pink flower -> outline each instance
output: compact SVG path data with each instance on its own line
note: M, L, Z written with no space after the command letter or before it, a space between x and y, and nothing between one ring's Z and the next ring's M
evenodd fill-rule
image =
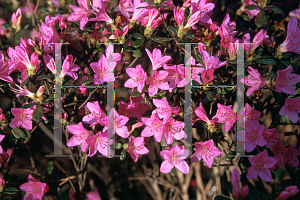
M103 8L103 7L99 9L97 8L92 9L94 10L93 12L96 16L96 18L92 18L88 20L90 21L103 21L108 23L109 24L113 24L114 22L109 16L106 11L105 8Z
M9 71L9 68L4 56L1 52L0 54L0 79L7 82L13 82L13 79L8 75ZM1 27L1 23L0 25Z
M259 146L263 146L266 145L267 142L262 135L262 134L264 130L264 125L259 125L259 123L251 122L253 121L248 120L245 124L245 130L246 134L245 135L245 150L248 152L250 152L254 150L257 145ZM244 130L241 131L244 132Z
M274 145L270 147L270 149L273 153L274 154L274 158L276 159L279 166L282 167L286 164L287 160L285 153L288 150L283 146L282 141L283 140L278 140L278 142L274 144Z
M275 132L276 130L276 128L272 128L274 129L266 129L264 130L262 135L263 135L264 138L267 142L266 147L269 148L274 145L274 142L275 144L278 140L278 137L279 139L281 135L280 134Z
M145 49L147 53L152 64L152 69L153 71L158 69L168 62L168 61L172 59L171 58L170 56L162 56L162 54L160 50L155 48L155 50L154 48L152 55L151 52L147 49Z
M286 158L288 163L295 167L299 166L299 161L297 157L298 156L300 155L300 150L297 149L297 144L295 144L287 148L287 151L285 153L286 156L283 157Z
M79 66L75 64L74 65L75 59L73 62L73 57L70 53L70 55L67 55L65 60L64 60L60 76L62 79L67 73L70 76L75 80L79 77L78 76L76 72L77 71L80 69L80 66Z
M147 75L142 68L141 65L137 65L135 69L133 68L128 68L127 67L126 72L131 78L127 80L124 84L124 86L128 88L132 88L133 89L132 92L136 86L138 91L138 92L142 93L145 84L146 78L147 80Z
M245 10L246 13L249 17L251 20L254 16L259 15L257 14L261 11L259 10L261 9L257 8L253 10ZM244 0L245 6L248 5L256 5L257 7L257 4L253 2L251 1L253 0Z
M151 118L142 117L141 120L146 126L141 133L141 136L144 137L149 137L154 136L154 137L157 142L161 142L162 134L164 130L164 125L162 122L156 115L153 114L149 117Z
M299 8L297 9L296 9L290 12L289 15L290 17L297 18L299 21L300 19L300 8Z
M183 23L185 19L184 12L184 11L182 8L181 10L179 6L177 6L177 8L173 10L174 12L174 18L176 22L178 25L178 26L183 27Z
M244 111L240 111L238 114L239 123L238 125L242 127L245 125L243 124L247 122L247 120L252 120L250 121L256 120L260 117L261 113L261 112L254 109L252 109L252 108L247 102L244 109Z
M267 34L267 32L262 29L263 30L261 30L255 35L253 39L252 44L246 44L244 45L245 49L246 52L250 54L253 54L256 48L262 43L264 39ZM244 40L243 39L244 43L250 43L250 34L248 33L243 36Z
M277 77L275 83L276 88L276 92L283 92L287 94L296 95L296 91L294 86L292 85L298 83L300 80L300 75L296 74L292 74L293 69L291 65L289 65L286 69L282 70L277 70Z
M30 174L28 177L28 182L24 183L23 184L19 186L20 190L26 191L27 192L24 197L23 199L26 200L41 200L44 194L45 191L46 193L49 187L46 183L39 182Z
M97 187L95 187L94 192L88 192L87 195L87 200L101 200L101 198L98 190Z
M90 13L89 8L88 1L86 0L77 0L77 3L81 6L79 7L78 7L70 5L68 6L75 12L68 16L67 20L70 21L77 22L75 21L80 21L80 29L83 30L84 28L84 27L88 21L88 17Z
M130 96L130 101L127 105L125 102L121 101L120 100L119 109L119 113L122 115L129 117L135 117L139 119L140 120L145 111L149 110L150 109L150 105L144 101L145 94L141 94L143 95L136 97Z
M204 142L195 142L196 150L196 151L192 157L191 162L197 162L202 160L203 158L203 161L206 165L207 167L211 168L214 160L214 157L217 157L222 154L222 150L221 152L216 146L215 148L214 143L212 139L209 140Z
M81 145L81 149L84 153L85 152L88 146L88 145L85 140L90 136L90 132L84 128L82 122L81 122L76 125L68 125L67 128L68 132L69 132L74 135L68 141L66 145L69 147L78 146L76 145Z
M245 85L250 87L247 91L247 96L249 96L255 91L259 90L261 87L263 85L268 83L268 81L263 79L258 71L250 66L248 68L249 75L248 75L243 79L241 79L241 83L244 83Z
M112 108L107 118L108 122L109 121L114 123L107 124L104 128L103 131L107 130L108 129L114 129L116 133L120 136L124 138L127 138L129 135L128 128L126 126L127 121L128 123L129 118L125 116L119 115L118 112L113 109ZM114 127L111 126L115 125L114 126Z
M135 23L136 21L141 22L143 18L147 14L148 10L147 8L143 8L141 7L151 6L147 3L139 0L135 0L134 2L133 0L134 7L133 5L134 9L134 10L130 20L131 24L133 22ZM140 8L142 9L139 9Z
M21 23L22 17L21 8L18 8L15 14L14 12L12 15L12 27L18 31L19 31L21 27Z
M26 129L29 130L33 129L32 128L32 115L34 110L33 108L23 109L17 108L13 108L12 107L11 112L15 117L14 117L12 122L8 125L13 128L17 128L21 126Z
M9 32L8 30L4 29L1 25L7 22L6 21L6 20L2 18L0 18L0 35L4 36L5 35Z
M299 112L300 114L300 97L296 98L286 98L285 105L280 109L279 114L279 115L284 116L284 115L288 115L289 119L294 123L297 123L299 119L298 114Z
M187 137L186 133L182 130L184 127L185 123L180 121L175 121L175 119L171 118L164 124L164 138L166 142L167 145L171 145L173 142L174 137L177 140L181 140Z
M167 90L169 90L169 86L167 82L165 82L166 77L168 76L168 72L166 71L160 70L162 71L153 71L153 72L149 78L147 82L147 85L149 85L148 92L151 97L155 95L158 91L158 89Z
M225 123L224 127L226 132L228 132L231 128L237 119L237 117L235 113L234 113L231 108L232 106L233 105L225 106L219 103L217 105L218 109L216 115L211 119L218 123Z
M288 186L290 187L286 187L284 192L283 190L279 195L279 197L278 195L279 200L284 200L290 197L292 197L296 195L297 193L298 195L299 190L297 186Z
M102 125L103 126L105 126L106 122L106 116L104 112L101 109L98 103L98 101L97 101L93 103L89 102L87 103L87 107L90 112L90 114L86 116L84 116L82 120L84 123L91 124L90 127L97 125L98 123Z
M273 36L269 37L270 36L266 35L263 42L265 46L270 47L275 47L275 41Z
M256 156L250 157L248 158L251 164L251 166L248 170L247 177L249 179L254 179L258 177L259 176L264 180L268 182L269 182L272 180L272 176L270 171L269 169L275 166L277 162L275 158L271 157L269 157L266 149L264 149L263 152L258 153Z
M150 151L143 145L145 145L144 141L144 137L136 137L136 138L131 135L130 136L128 146L126 150L130 155L133 158L134 162L137 162L139 155L139 154L144 155L142 154L146 154Z
M295 18L291 18L288 24L287 29L287 36L284 42L280 45L279 44L278 50L279 54L283 52L293 52L299 54L300 54L300 29L298 26L298 20Z
M91 157L96 154L97 151L103 155L106 156L110 156L111 152L110 146L113 142L113 139L109 139L106 132L100 133L102 132L99 132L87 138L86 141L87 144L91 146L89 148L89 152L88 156Z
M249 189L248 185L244 186L241 190L240 187L240 174L237 168L234 168L231 175L232 190L232 194L234 199L239 199L239 197L246 198L249 193Z
M197 1L191 1L191 5L192 11L193 14L191 18L192 18L194 14L199 12L200 18L198 21L210 24L212 24L212 21L210 17L209 16L209 12L212 11L215 6L215 4L211 3L206 3L209 1L204 0L201 0ZM188 22L189 24L189 20L190 20L189 18Z
M209 120L206 114L206 112L203 105L201 104L203 103L200 103L198 109L197 107L194 111L195 114L198 118L195 119L192 123L193 126L195 122L199 120L201 120L207 123L207 126L210 132L213 132L215 129L215 122L213 120Z
M183 144L182 146L178 146L176 143L173 148L167 147L166 146L166 150L160 152L161 157L164 159L164 160L161 165L160 170L162 173L168 173L175 167L180 171L185 174L188 174L189 172L189 167L187 163L183 160L187 158L189 154L189 150L186 149L185 150Z
M128 12L134 12L134 8L133 4L131 0L120 0L119 4L115 10L115 11L120 12L128 19L130 18L130 13Z
M188 83L185 79L185 68L181 65L175 65L169 66L165 64L163 67L164 67L164 70L168 72L168 75L166 79L164 80L170 82L169 85L169 92L172 92L175 87L183 87Z
M103 54L98 61L90 64L91 67L96 74L94 76L94 84L101 84L105 82L111 82L115 81L114 72L115 67L117 62L113 61L109 63L107 59L104 54Z
M158 99L153 99L153 104L158 108L152 111L152 115L154 114L158 116L161 119L163 119L163 122L164 124L168 121L172 114L173 110L171 106L169 104L166 99L166 97L165 97L160 100Z

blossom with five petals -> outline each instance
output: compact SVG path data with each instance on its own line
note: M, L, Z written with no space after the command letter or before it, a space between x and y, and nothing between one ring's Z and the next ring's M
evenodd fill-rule
M207 165L207 167L211 168L214 160L214 157L217 157L222 154L222 150L221 152L216 146L215 148L214 143L212 139L209 140L204 142L195 142L196 151L192 157L191 162L197 162L202 160L203 158L203 162Z
M244 122L245 123L249 120L254 121L252 120L256 120L260 117L261 113L261 112L254 109L252 109L252 107L247 103L246 103L244 111L243 110L239 112L238 111L237 117L238 115L238 125L242 127L244 126Z
M280 109L279 114L279 115L284 116L284 115L288 115L289 119L294 123L297 123L299 119L298 114L299 112L300 114L300 97L296 98L286 98L285 105Z
M69 147L71 147L81 145L81 149L84 153L85 152L88 146L88 145L85 140L90 136L90 132L84 128L82 122L81 122L76 125L68 125L67 128L68 132L74 135L68 140L68 141L66 145Z
M189 170L189 168L188 164L183 160L187 158L189 154L189 150L186 149L185 150L183 144L182 146L178 146L177 144L172 147L174 148L166 147L166 150L160 152L161 157L164 159L164 160L161 165L160 170L162 173L168 173L175 167L180 171L185 174L188 174Z
M86 141L87 144L91 146L89 148L89 152L88 156L91 157L96 154L97 151L103 155L106 156L110 156L111 152L110 146L113 142L113 139L108 138L106 132L100 133L102 132L99 132L87 138Z
M75 21L80 21L80 29L83 30L84 28L84 27L88 21L88 17L90 13L89 9L88 0L77 0L77 3L81 6L79 7L78 7L70 5L69 6L74 12L70 15L68 16L67 20L70 21L77 22Z
M161 142L162 134L164 130L164 125L160 119L159 119L157 115L152 114L150 117L151 118L142 117L141 120L146 126L141 133L141 136L144 137L149 137L154 136L154 137L157 142Z
M101 84L105 82L111 82L115 81L114 73L115 65L116 67L116 63L113 59L110 63L109 61L105 55L103 54L98 61L90 64L91 67L95 73L94 78L94 84Z
M294 86L292 85L298 83L300 80L300 75L296 74L292 74L293 69L291 65L289 65L286 69L282 70L277 70L277 75L275 83L276 88L276 92L283 92L287 94L296 95L296 91Z
M152 53L147 49L145 49L147 53L152 64L152 71L156 70L163 66L165 64L170 60L171 60L171 57L169 56L162 56L161 50L155 48Z
M218 123L225 123L224 128L227 133L231 128L237 119L236 113L233 112L231 108L232 106L233 105L226 106L219 103L217 105L218 109L216 115L211 119Z
M136 97L130 96L130 100L128 104L122 101L120 101L119 108L119 114L129 117L135 117L139 119L139 121L142 117L142 114L144 114L144 112L150 109L150 105L143 100L145 96L145 94L141 94L143 95Z
M154 71L149 78L147 82L148 87L149 85L148 92L150 97L154 96L158 91L158 89L167 90L169 90L169 86L167 82L164 80L167 78L168 74L168 72L163 70L159 71Z
M157 115L160 119L164 119L163 120L164 125L169 119L171 117L172 113L177 114L178 114L178 107L171 107L166 99L166 97L165 97L160 100L158 99L153 99L153 104L158 108L154 110L153 109L152 114L153 114Z
M127 80L124 84L124 86L128 88L132 88L132 92L136 86L137 87L137 91L141 93L142 93L145 84L146 78L147 80L147 75L142 68L141 65L137 65L135 69L133 68L128 68L127 67L126 72L131 78Z
M120 136L124 138L127 138L129 135L128 129L126 126L127 121L128 123L129 118L125 116L119 114L116 110L112 109L111 109L108 115L106 125L103 129L103 131L106 131L108 129L114 129L116 133ZM111 123L108 123L109 122Z
M240 130L243 132L245 131L245 151L250 152L254 150L257 145L259 146L263 146L266 145L267 142L262 135L262 134L264 130L264 125L259 125L258 121L253 122L253 121L248 120L245 124L245 130Z
M187 137L186 133L182 130L184 127L185 123L181 121L175 121L175 119L171 118L164 124L164 138L167 145L171 145L173 142L174 137L177 140L181 140Z
M13 128L17 128L21 126L26 129L29 130L33 129L32 128L32 115L34 110L33 108L23 109L17 108L13 108L12 107L11 112L14 116L13 121L8 125Z
M24 183L19 186L20 190L27 192L24 197L23 199L26 200L41 200L44 194L45 191L46 193L49 189L49 186L45 183L39 182L30 174L28 177L28 182Z
M203 103L200 103L198 109L197 107L194 111L195 115L199 118L195 118L197 119L193 120L192 125L197 121L200 120L204 120L202 121L206 122L207 127L210 132L212 132L216 129L215 124L216 123L212 120L209 120L206 114L206 112L203 105L201 104Z
M150 151L143 145L145 145L144 141L144 137L136 137L136 138L131 135L130 136L128 146L126 150L130 155L133 158L134 162L137 162L139 155L139 154L144 155L142 154L146 154Z
M91 113L86 116L84 116L82 120L84 123L91 124L90 127L97 125L98 123L105 127L106 123L106 116L104 112L101 109L98 103L98 101L97 101L93 103L89 102L87 103L87 107L90 112Z

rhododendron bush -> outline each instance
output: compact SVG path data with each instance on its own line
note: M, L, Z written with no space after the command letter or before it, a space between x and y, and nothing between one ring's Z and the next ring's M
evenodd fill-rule
M300 3L295 0L280 1L276 0L119 0L68 0L64 1L16 0L10 1L2 0L0 4L0 123L1 127L0 142L0 199L46 200L51 199L67 200L84 199L94 200L107 199L176 199L219 200L224 199L267 200L299 199L300 175L299 159L300 133L299 127L300 99Z

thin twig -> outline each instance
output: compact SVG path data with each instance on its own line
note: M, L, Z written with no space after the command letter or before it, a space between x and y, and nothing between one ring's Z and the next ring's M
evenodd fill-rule
M90 92L88 97L84 102L78 109L79 110L88 102L92 95L96 92L98 88L96 88L91 92Z

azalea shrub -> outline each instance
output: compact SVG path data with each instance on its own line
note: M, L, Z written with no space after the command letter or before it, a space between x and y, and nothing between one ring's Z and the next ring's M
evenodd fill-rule
M0 1L0 49L0 123L1 127L0 142L0 199L46 200L51 199L69 200L132 199L184 199L216 199L272 200L299 199L300 176L299 159L300 132L299 128L300 98L300 5L298 1L290 0L283 2L275 0L181 0L129 0L111 1L107 0L25 1Z

